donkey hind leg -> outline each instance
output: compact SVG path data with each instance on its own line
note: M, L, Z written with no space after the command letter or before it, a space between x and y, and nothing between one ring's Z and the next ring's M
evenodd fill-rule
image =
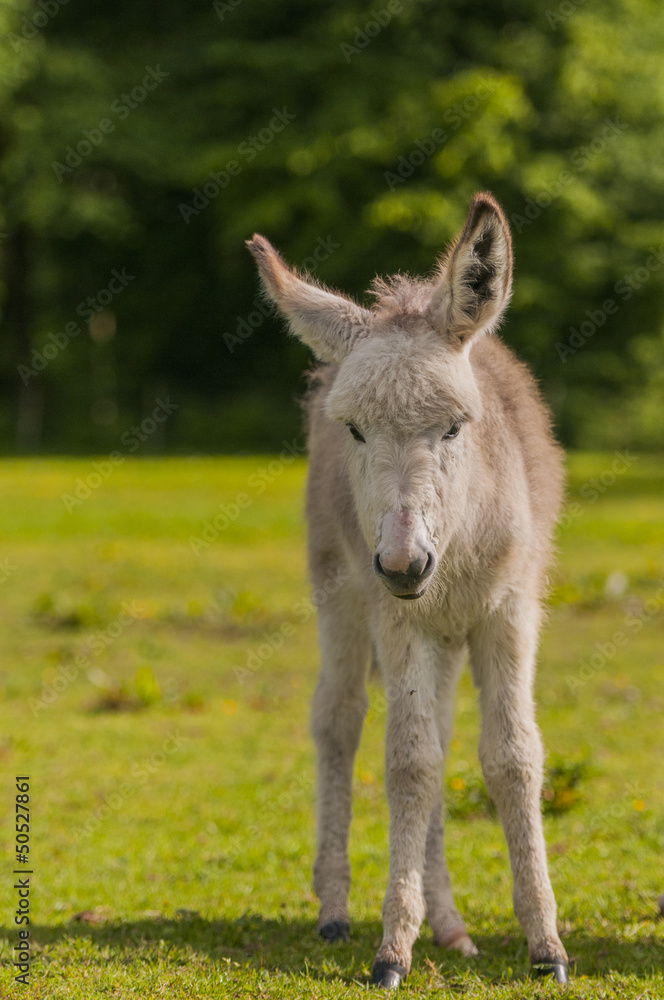
M482 723L480 758L487 788L496 805L507 840L514 883L513 896L515 912L528 941L530 959L536 973L551 975L559 982L566 984L568 960L556 927L556 903L549 877L540 803L543 769L543 751L540 733L536 724L532 691L540 609L533 605L519 608L513 605L499 609L471 636L471 661L476 682L479 686Z
M351 878L348 850L349 829L352 815L352 787L353 765L368 705L365 680L370 650L368 634L355 596L340 591L319 610L319 630L322 660L319 680L313 699L312 728L317 750L318 786L317 824L318 852L314 867L314 888L320 900L318 927L320 934L328 940L348 939L350 926L348 900Z
M428 830L426 848L426 863L424 879L424 888L427 910L427 915L436 943L449 949L458 951L465 956L474 956L478 954L477 948L468 934L465 923L454 902L450 877L444 854L444 838L442 816L442 801L438 800L432 812Z
M450 877L445 857L442 809L442 800L439 796L432 810L426 841L426 861L424 877L424 891L427 909L427 916L436 942L441 946L460 951L463 955L472 956L479 952L468 934L464 921L454 902ZM465 648L446 653L441 667L437 693L437 720L441 747L445 759L452 730L456 683L464 663L466 652Z

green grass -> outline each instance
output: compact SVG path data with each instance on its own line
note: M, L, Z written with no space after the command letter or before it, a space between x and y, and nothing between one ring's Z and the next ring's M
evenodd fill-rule
M317 665L315 620L308 607L302 499L305 463L255 458L126 462L69 513L60 498L94 470L90 461L5 461L0 468L0 598L0 749L3 815L13 809L14 775L31 775L32 979L27 988L13 983L14 831L3 821L1 995L35 998L352 997L365 994L380 933L380 908L388 874L388 814L383 787L384 700L376 686L356 766L351 943L325 946L315 934L316 902L310 886L314 846L314 762L307 718ZM537 687L539 717L549 755L545 826L562 935L573 961L572 997L664 997L664 932L655 901L664 887L664 590L664 469L657 459L640 457L593 501L588 482L611 468L614 456L576 455L570 459L570 502L580 506L562 530L549 619L543 639ZM447 850L458 902L481 953L465 960L438 950L425 924L414 951L414 969L402 993L514 998L554 996L554 986L530 981L525 941L513 914L507 849L483 788L477 757L478 713L470 679L463 676L446 779L449 807ZM190 539L242 493L248 498L238 516L195 554ZM122 611L123 601L133 610L114 638ZM607 646L623 630L628 641ZM602 643L605 660L590 660Z

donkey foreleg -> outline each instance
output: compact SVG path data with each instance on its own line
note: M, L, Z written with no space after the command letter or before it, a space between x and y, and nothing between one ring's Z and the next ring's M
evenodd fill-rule
M388 711L386 742L386 788L390 810L390 878L383 906L383 940L374 963L374 981L385 987L398 986L410 969L412 948L426 912L426 906L423 882L427 836L432 810L440 794L443 755L435 715L435 674L422 649L418 660L417 641L401 643L395 635L392 642L382 642L378 653L386 676Z
M549 876L540 802L543 773L543 753L541 737L536 723L532 692L539 608L520 606L514 601L490 616L476 630L471 639L471 660L476 681L479 685L482 714L482 732L479 750L486 786L496 805L507 839L514 883L513 894L515 912L527 938L531 963L537 973L551 973L559 982L567 982L567 956L558 934L556 923L556 904Z
M463 919L454 902L449 871L446 861L444 847L443 802L440 796L434 805L429 823L426 845L426 861L424 879L424 888L427 910L427 917L435 939L439 945L458 951L467 956L477 955L477 949L469 936ZM437 706L436 711L441 748L446 758L452 730L456 684L464 662L466 653L464 649L447 649L442 657L437 679Z
M314 888L320 900L318 927L322 936L329 940L348 938L350 924L348 901L351 877L348 849L349 830L352 814L352 782L354 761L368 705L365 683L365 677L369 654L369 640L361 624L346 605L351 603L341 597L318 611L322 660L320 676L313 700L312 728L317 750L318 778L318 852L314 867Z

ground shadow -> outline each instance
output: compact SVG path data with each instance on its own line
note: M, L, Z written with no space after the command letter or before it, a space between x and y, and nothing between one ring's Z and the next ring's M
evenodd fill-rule
M73 921L59 926L31 925L33 941L44 948L67 941L83 940L99 948L107 958L136 961L152 961L157 946L189 950L215 961L237 961L240 965L309 976L320 980L367 981L375 952L381 940L381 921L359 921L353 924L351 941L328 944L319 938L313 920L271 919L249 913L235 920L207 920L195 915L174 919L159 918L92 924ZM526 979L529 973L528 953L523 937L515 926L514 932L473 936L481 954L475 958L467 959L438 947L426 929L414 947L413 967L429 969L432 962L444 977L469 971L487 983ZM573 964L571 970L575 975L604 976L610 972L641 977L651 975L661 964L664 941L657 933L630 942L613 935L595 936L579 931L565 935L565 944ZM13 938L15 928L3 928Z

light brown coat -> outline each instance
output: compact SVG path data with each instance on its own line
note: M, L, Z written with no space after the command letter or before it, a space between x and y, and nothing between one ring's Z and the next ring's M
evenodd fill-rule
M464 229L429 282L400 277L375 283L376 304L371 310L294 274L262 236L249 241L267 293L320 362L308 395L310 463L308 498L310 567L314 586L322 589L331 577L345 579L318 608L322 662L313 708L313 731L319 753L318 851L313 880L321 903L319 927L325 937L347 936L350 875L348 849L353 763L367 707L366 667L373 657L383 676L387 690L386 786L390 809L390 877L383 908L384 937L374 967L376 983L395 986L410 968L412 947L426 913L438 943L471 954L476 951L454 902L443 847L440 776L450 736L455 684L468 653L483 712L480 761L507 836L514 879L514 907L528 940L531 960L563 978L567 959L556 929L556 907L548 873L540 806L543 753L533 704L533 679L552 534L563 492L562 455L552 436L549 416L529 371L493 333L510 299L512 272L511 236L503 212L490 194L474 197Z

